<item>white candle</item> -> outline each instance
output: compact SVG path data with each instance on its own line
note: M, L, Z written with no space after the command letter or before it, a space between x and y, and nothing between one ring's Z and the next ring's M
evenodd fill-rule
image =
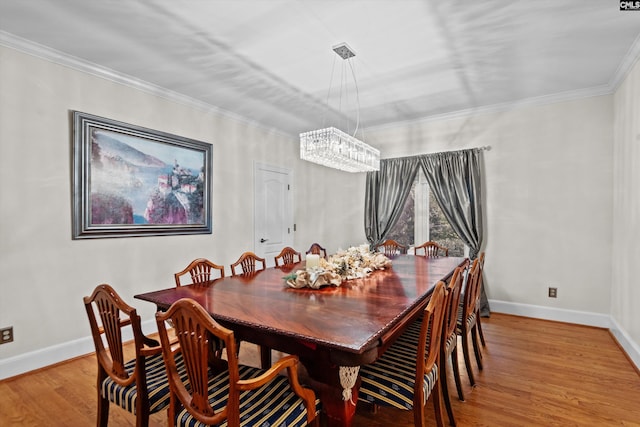
M319 266L319 262L320 256L317 254L307 254L306 257L306 268L320 267Z

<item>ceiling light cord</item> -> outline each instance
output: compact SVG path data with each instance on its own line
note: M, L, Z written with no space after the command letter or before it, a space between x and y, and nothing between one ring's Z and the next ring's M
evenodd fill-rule
M334 55L330 77L326 100L325 109L322 120L322 127L326 127L326 123L327 117L330 111L330 99L331 91L334 75L336 61L336 57Z
M338 112L342 115L343 95L347 98L345 102L348 106L349 100L349 92L347 88L347 79L345 71L345 62L348 63L355 89L356 101L356 119L355 128L352 136L355 137L360 127L360 107L359 90L354 67L350 57L344 59L341 70L340 83L340 88L338 104ZM322 126L325 127L327 122L327 116L331 110L330 102L335 72L335 68L337 57L334 55L331 71L325 106L325 114L323 114L322 122ZM348 119L345 119L347 128L349 128L349 123ZM364 130L361 130L362 134L364 138Z
M300 133L300 158L314 163L348 172L363 172L376 171L380 169L380 151L355 137L360 127L360 105L359 88L356 79L354 65L348 60L356 92L357 114L353 136L333 126ZM345 62L343 61L341 70L340 93L338 100L338 111L331 109L330 105L336 58L334 59L327 97L327 111L336 112L338 121L346 120L347 132L350 127L348 116L342 112L343 101L349 110L351 98L347 90L349 77ZM344 60L350 59L356 54L344 43L333 47L333 51Z
M356 92L356 102L357 106L356 119L356 124L355 129L353 135L353 137L355 137L359 127L360 121L360 109L359 90L357 82L353 65L351 61L351 57L347 61L349 65L352 75ZM363 133L363 140L364 138L364 131Z

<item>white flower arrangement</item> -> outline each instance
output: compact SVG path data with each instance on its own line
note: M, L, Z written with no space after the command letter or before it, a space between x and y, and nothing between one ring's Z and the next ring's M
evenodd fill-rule
M303 270L299 270L285 277L287 285L294 288L298 288L309 287L315 289L328 285L339 286L343 280L348 280L366 277L375 270L384 269L391 266L391 260L381 253L377 252L370 252L368 243L363 245L350 247L346 250L339 250L336 254L330 255L327 259L321 258L319 262L319 266Z

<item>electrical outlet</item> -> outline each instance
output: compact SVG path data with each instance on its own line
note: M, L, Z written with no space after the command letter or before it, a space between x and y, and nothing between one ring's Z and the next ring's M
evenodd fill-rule
M549 287L548 290L548 297L551 298L557 298L557 288L555 287Z
M13 326L5 328L0 329L0 344L3 344L8 343L13 341Z

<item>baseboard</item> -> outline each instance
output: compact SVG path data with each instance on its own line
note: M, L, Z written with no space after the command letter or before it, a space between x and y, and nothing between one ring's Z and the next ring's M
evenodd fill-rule
M563 309L502 301L498 300L489 300L489 304L492 312L495 312L556 321L592 326L610 329L612 324L610 315L603 314L579 311Z
M640 347L628 334L612 316L605 314L586 312L548 307L508 302L496 300L489 300L489 304L492 312L508 314L577 324L598 327L609 329L635 366L636 370L640 372Z
M88 336L80 339L56 345L5 359L0 360L0 380L9 378L52 365L81 356L95 352L92 336ZM142 329L145 334L149 334L157 332L157 326L154 319L142 323ZM133 339L133 335L130 329L123 330L123 340L127 341Z
M616 320L612 318L613 327L609 329L620 345L624 350L627 354L629 358L636 366L636 370L640 373L640 345L634 342L625 330L621 328L619 324Z

